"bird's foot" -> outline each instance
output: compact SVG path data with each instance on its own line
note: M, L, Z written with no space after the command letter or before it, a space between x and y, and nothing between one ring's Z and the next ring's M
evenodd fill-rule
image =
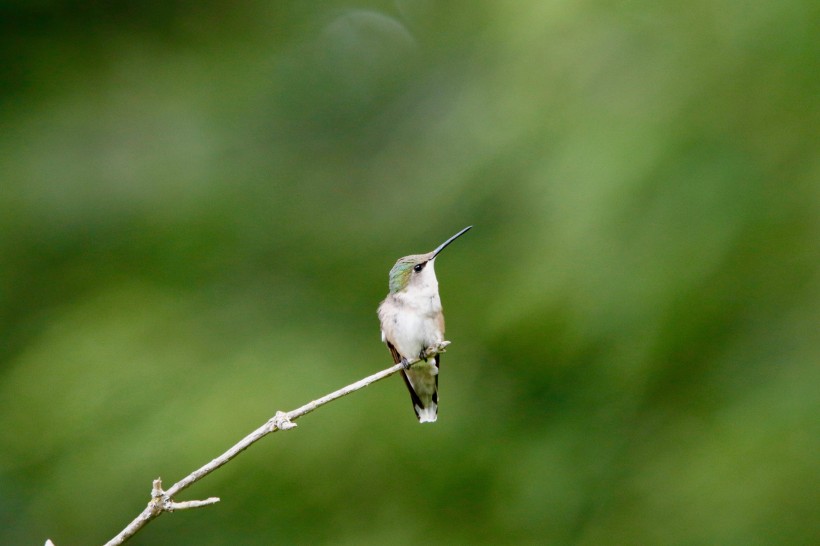
M401 363L404 370L406 370L410 369L411 365L409 361L405 358L403 356L400 362Z

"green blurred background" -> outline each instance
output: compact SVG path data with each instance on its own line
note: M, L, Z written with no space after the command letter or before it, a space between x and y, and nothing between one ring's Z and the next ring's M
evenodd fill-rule
M340 2L82 2L41 0L0 4L0 544L97 544L112 537L143 509L156 476L169 485L214 457L269 418L390 365L390 355L380 341L375 308L387 291L387 271L401 255L428 251L467 224L476 227L443 254L437 268L452 346L442 361L440 419L435 425L418 425L401 379L391 378L301 419L299 429L265 439L176 500L220 496L218 506L163 516L132 539L131 544L296 544L815 545L820 543L820 54L820 4L812 0L434 2L419 0Z

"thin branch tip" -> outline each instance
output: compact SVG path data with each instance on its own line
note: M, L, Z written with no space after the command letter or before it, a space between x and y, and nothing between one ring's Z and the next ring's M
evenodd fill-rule
M162 488L162 482L160 477L156 478L158 479L153 480L152 485L151 497L154 499L161 497L164 493L164 490Z
M163 508L170 512L177 510L191 509L215 504L222 500L218 497L211 497L204 500L197 500L178 502L169 501L167 506Z
M439 354L446 352L446 347L452 343L449 341L445 340L440 342L436 345L430 347L425 350L424 355L425 358L430 358Z

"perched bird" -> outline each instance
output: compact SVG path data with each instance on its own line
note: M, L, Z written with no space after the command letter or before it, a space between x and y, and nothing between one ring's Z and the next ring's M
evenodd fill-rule
M379 306L378 313L381 325L381 338L390 350L395 363L405 363L405 369L401 372L410 394L413 407L419 422L435 422L437 418L438 392L438 379L440 355L427 356L428 349L435 348L444 341L444 320L434 267L435 259L444 248L472 227L468 226L451 237L430 253L401 257L389 272L389 293ZM417 358L422 360L408 367L407 362Z

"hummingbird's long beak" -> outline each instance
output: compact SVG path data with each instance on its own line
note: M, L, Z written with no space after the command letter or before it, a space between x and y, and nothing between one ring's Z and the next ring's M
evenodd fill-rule
M435 249L432 254L431 260L435 258L441 251L456 239L472 228L474 226L468 226L457 233L451 237Z

